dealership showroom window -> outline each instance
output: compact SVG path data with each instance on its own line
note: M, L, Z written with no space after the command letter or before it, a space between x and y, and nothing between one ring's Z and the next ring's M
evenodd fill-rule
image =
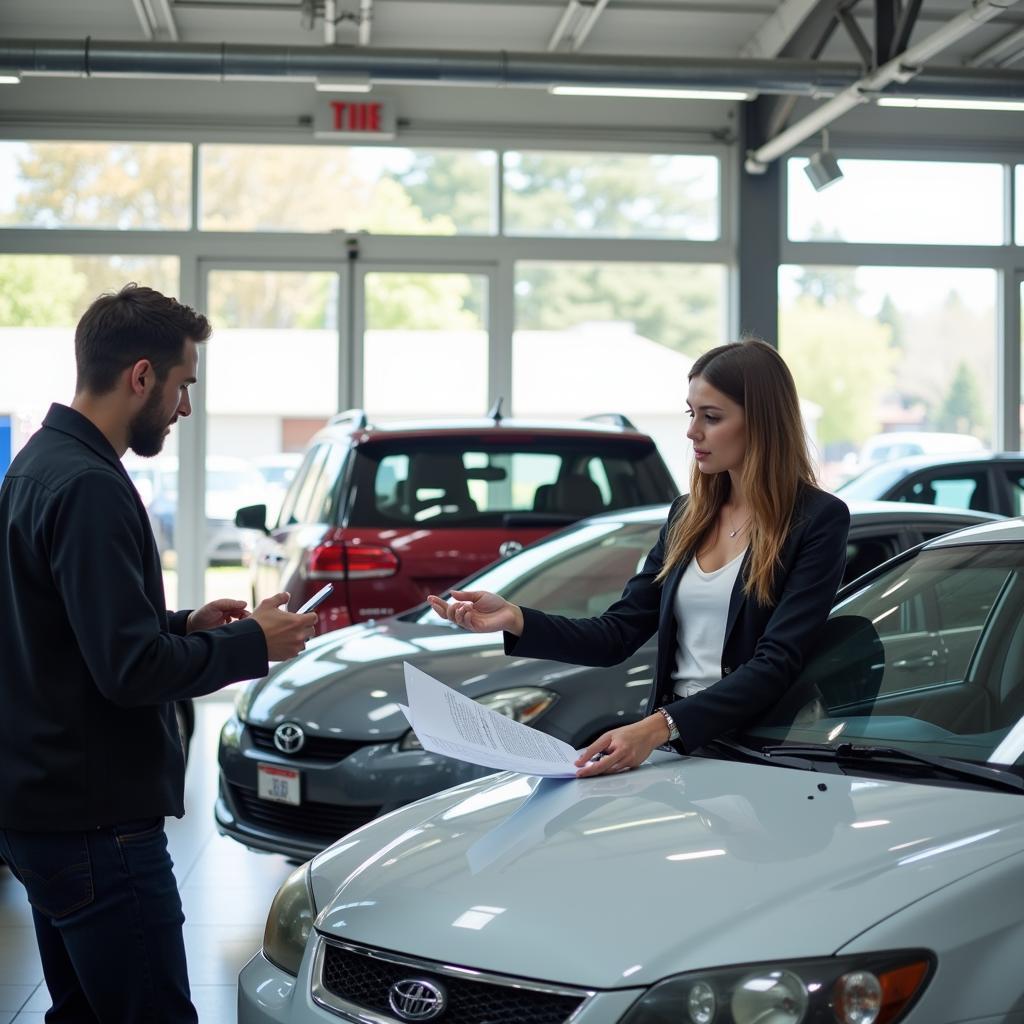
M294 660L165 710L185 753L184 816L166 818L194 1014L201 1021L485 1024L1024 1023L1024 986L1012 955L1024 940L1024 476L1022 378L1024 275L1024 0L82 0L72 5L6 0L0 17L0 476L76 388L75 327L94 299L136 281L207 316L188 404L158 453L121 458L169 610L193 610L225 597L251 608L285 590L293 612L329 584L313 638ZM818 484L850 504L847 571L830 617L783 701L748 726L694 752L659 748L636 770L577 780L495 770L469 750L443 752L405 717L407 663L542 743L585 749L609 730L643 719L659 659L655 635L618 665L571 665L506 655L501 634L464 631L431 610L427 595L480 590L563 617L601 616L638 572L695 468L687 405L689 369L704 351L753 335L778 349L792 373ZM95 1008L51 990L21 869L0 862L0 1023L103 1021ZM0 667L0 701L39 762L0 765L7 779L29 777L62 753L38 720L18 722L10 667ZM100 865L60 855L43 888L87 881ZM45 820L43 833L74 834L65 820ZM77 602L105 592L83 579Z

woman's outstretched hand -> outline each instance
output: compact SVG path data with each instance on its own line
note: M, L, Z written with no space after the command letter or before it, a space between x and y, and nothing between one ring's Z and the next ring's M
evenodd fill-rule
M479 591L465 592L451 591L452 602L448 603L439 597L430 594L428 601L435 612L441 617L469 631L479 633L506 631L519 637L523 630L523 615L519 607L492 593Z
M669 734L668 726L662 714L656 713L636 723L610 730L597 739L581 753L575 764L579 770L576 777L581 778L618 772L637 767L644 762L654 749L667 741ZM590 760L600 754L599 760Z

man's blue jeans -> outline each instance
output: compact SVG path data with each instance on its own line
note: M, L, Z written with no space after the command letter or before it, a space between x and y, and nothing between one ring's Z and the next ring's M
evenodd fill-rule
M190 997L182 929L184 917L161 817L82 832L37 833L0 830L0 854L25 888L31 905L44 976L53 1005L44 1018L51 1024L194 1024L198 1019Z

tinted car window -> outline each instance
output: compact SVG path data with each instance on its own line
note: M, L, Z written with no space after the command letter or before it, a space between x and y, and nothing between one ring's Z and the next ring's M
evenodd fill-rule
M894 496L896 500L954 508L981 510L992 509L986 472L947 472L919 476L901 487Z
M897 553L897 548L894 535L891 533L850 537L847 546L847 561L843 579L844 583L855 580Z
M281 527L297 523L296 508L300 494L306 489L309 476L313 469L319 453L319 447L314 447L307 452L289 487L282 505L278 520L277 526Z
M923 551L883 574L836 606L817 648L793 690L807 700L796 712L782 708L753 731L769 731L785 719L788 733L825 743L836 738L861 739L987 761L1024 712L1024 677L1014 653L1024 631L1024 546L992 544Z
M628 447L602 439L599 446L574 442L563 444L544 439L519 446L461 438L459 444L416 441L403 444L392 442L361 446L355 453L355 496L349 522L353 526L506 526L510 515L518 521L564 522L615 509L662 502L671 498L671 486L653 446L631 442Z

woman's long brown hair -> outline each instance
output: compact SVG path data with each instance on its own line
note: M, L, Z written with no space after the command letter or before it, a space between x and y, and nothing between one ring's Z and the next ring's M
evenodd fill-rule
M799 400L793 377L778 351L759 339L749 339L716 347L697 358L690 371L689 380L699 377L745 409L746 452L740 471L743 491L750 507L749 537L750 557L743 591L765 606L774 604L774 579L801 485L817 485L800 412ZM666 559L657 578L659 582L692 553L696 553L715 527L721 507L729 495L731 483L728 471L705 476L695 463L692 468L689 500L668 530Z

